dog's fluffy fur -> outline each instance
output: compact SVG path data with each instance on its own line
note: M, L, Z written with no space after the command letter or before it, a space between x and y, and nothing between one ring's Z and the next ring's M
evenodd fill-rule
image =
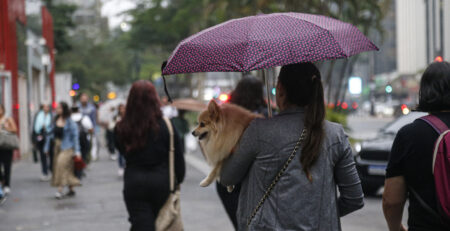
M210 173L200 184L200 186L205 187L211 184L214 180L219 178L223 160L227 158L232 153L233 149L236 145L245 129L249 126L250 122L254 119L261 116L253 113L237 105L227 103L220 106L213 100L211 100L207 109L200 114L198 118L198 125L192 133L196 137L198 137L203 148L206 159L209 165L213 167L212 171Z

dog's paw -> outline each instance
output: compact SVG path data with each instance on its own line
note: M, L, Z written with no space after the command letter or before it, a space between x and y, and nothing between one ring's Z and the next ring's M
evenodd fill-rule
M206 187L210 185L212 183L207 180L209 179L205 179L201 181L200 184L201 187Z
M235 187L234 185L232 186L227 186L227 190L229 193L233 192L233 191Z

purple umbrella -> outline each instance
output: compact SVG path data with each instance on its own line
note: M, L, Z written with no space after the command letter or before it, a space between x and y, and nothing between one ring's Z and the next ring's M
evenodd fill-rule
M204 30L185 39L175 49L162 72L163 75L199 72L244 72L295 63L304 62L346 58L364 51L377 50L379 49L353 25L326 16L298 13L273 13L234 19Z

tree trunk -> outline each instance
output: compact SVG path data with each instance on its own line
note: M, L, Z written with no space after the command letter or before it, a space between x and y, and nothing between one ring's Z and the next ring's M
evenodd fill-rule
M336 105L335 109L337 109L337 104L339 100L339 99L342 89L343 82L345 78L346 70L348 66L349 62L349 59L345 59L344 62L344 63L339 75L339 80L335 94L334 101L335 99L335 105Z
M332 60L330 63L330 65L325 77L325 81L324 83L327 88L327 102L329 103L331 100L331 91L332 87L331 82L334 66L335 66L336 60Z

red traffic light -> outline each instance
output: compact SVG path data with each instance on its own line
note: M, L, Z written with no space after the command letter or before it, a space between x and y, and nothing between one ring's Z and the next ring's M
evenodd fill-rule
M401 110L405 110L403 109L408 108L406 104L402 104L401 106Z

